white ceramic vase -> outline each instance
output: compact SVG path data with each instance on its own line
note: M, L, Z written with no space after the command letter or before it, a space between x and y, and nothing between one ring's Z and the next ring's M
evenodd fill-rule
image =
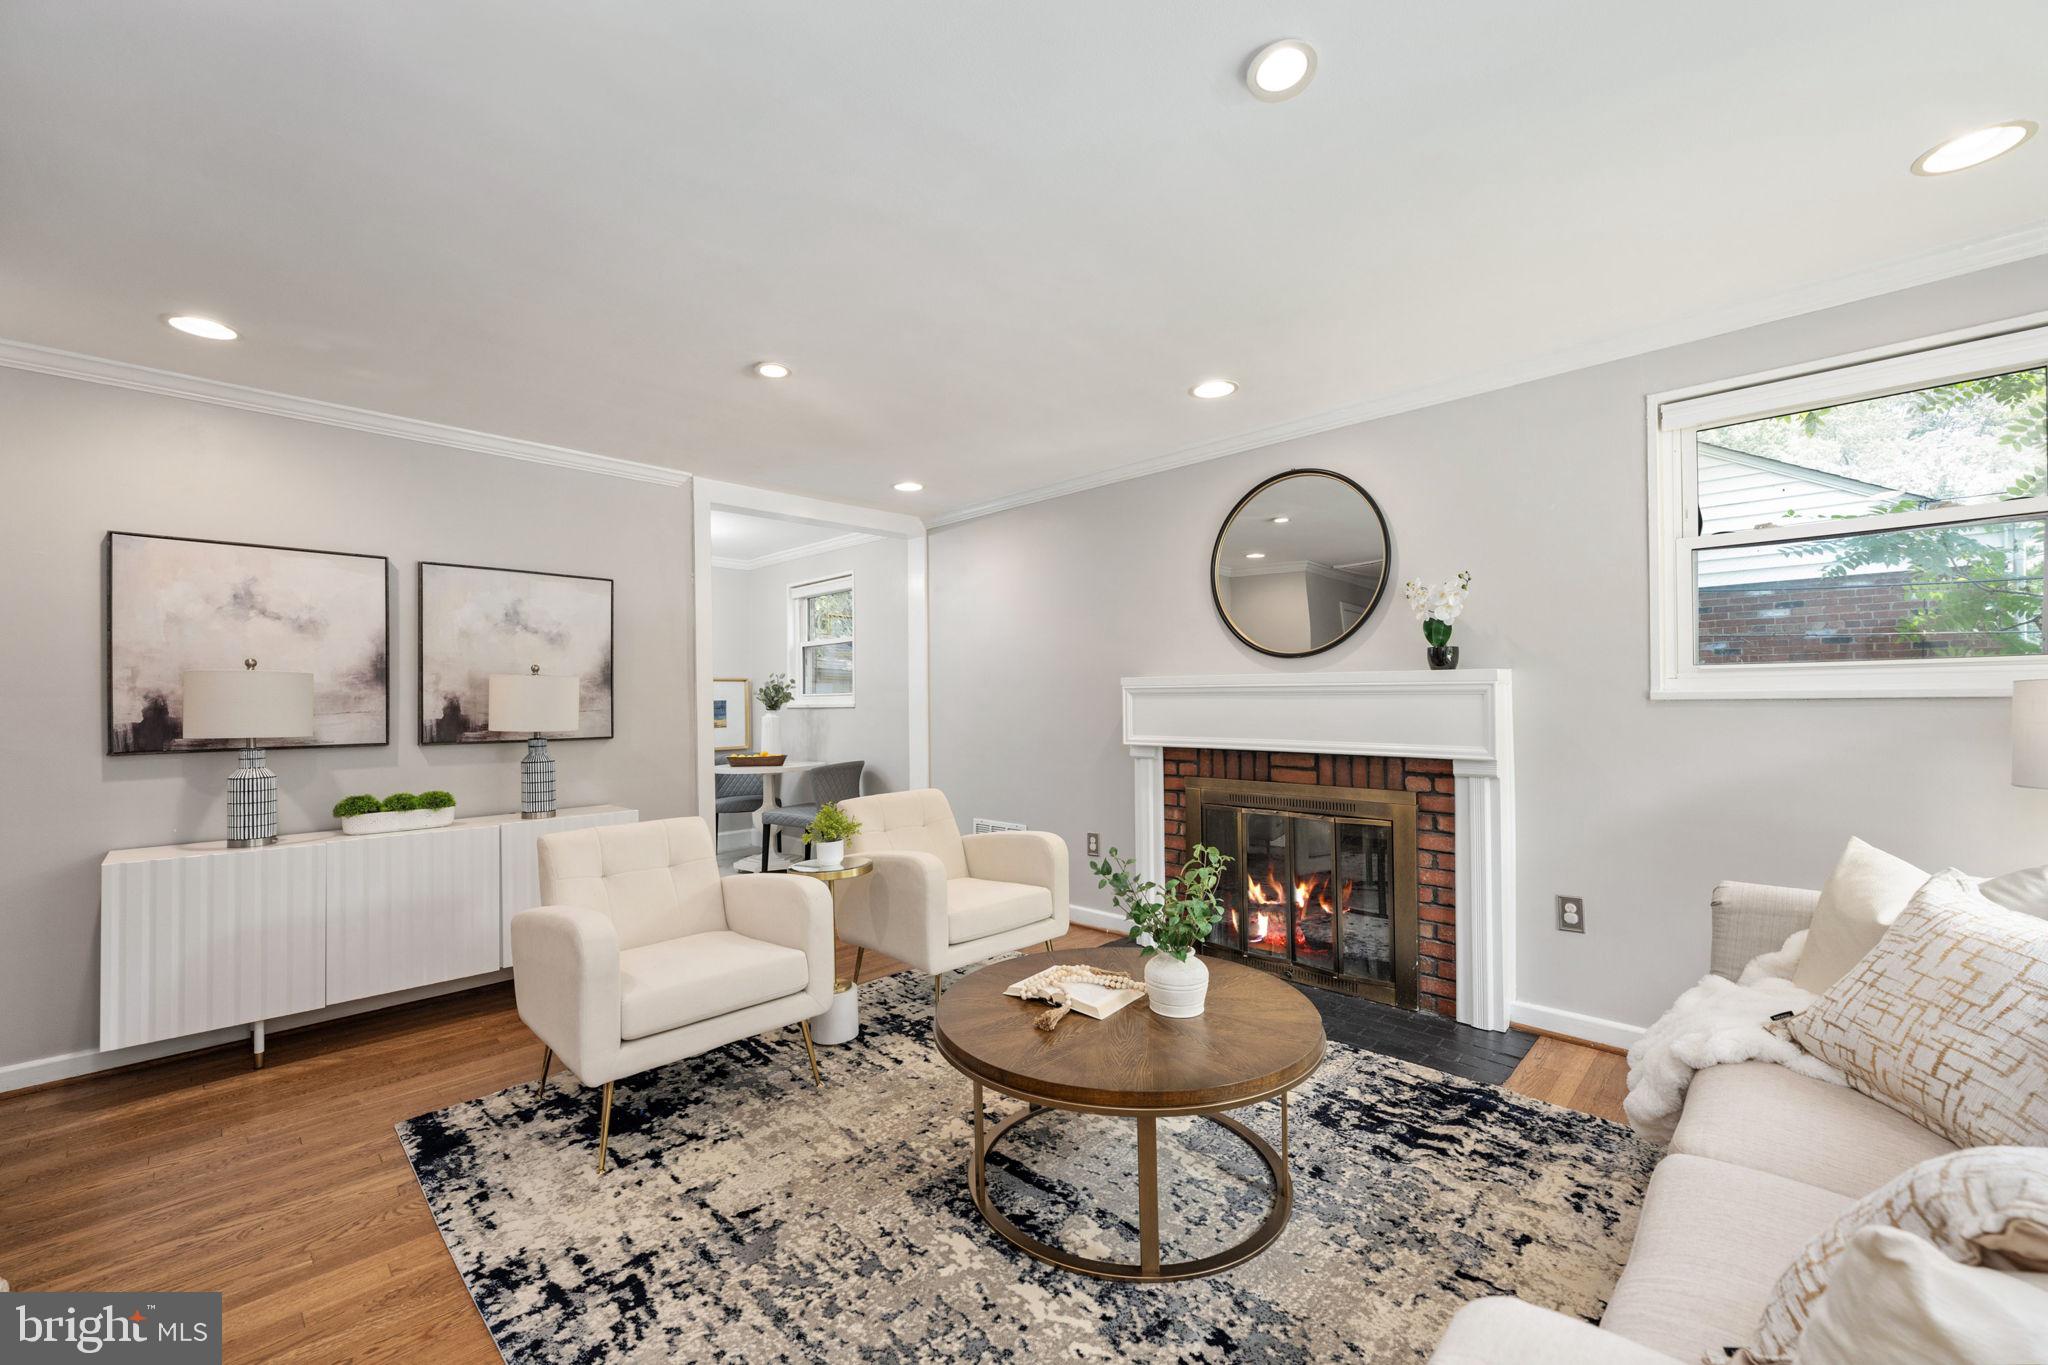
M813 861L824 869L837 869L843 866L845 842L841 841L820 842L813 844Z
M759 739L755 749L758 753L781 753L780 742L781 716L779 711L764 711L761 717Z
M1201 957L1191 949L1186 960L1182 961L1163 951L1147 958L1144 972L1149 1008L1154 1015L1170 1018L1189 1018L1201 1015L1204 1011L1210 972Z

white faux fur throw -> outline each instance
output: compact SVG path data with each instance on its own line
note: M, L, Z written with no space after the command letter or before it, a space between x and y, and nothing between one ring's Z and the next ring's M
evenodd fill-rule
M1803 1010L1817 997L1790 982L1807 934L1803 930L1793 934L1779 951L1754 958L1735 983L1712 973L1681 995L1669 1010L1629 1049L1628 1093L1623 1108L1634 1130L1659 1145L1670 1141L1693 1074L1716 1064L1761 1060L1779 1063L1801 1074L1839 1085L1847 1083L1838 1071L1799 1049L1795 1043L1766 1027L1773 1014Z

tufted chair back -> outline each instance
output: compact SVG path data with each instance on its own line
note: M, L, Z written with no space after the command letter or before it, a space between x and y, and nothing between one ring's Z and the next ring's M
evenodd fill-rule
M613 922L621 950L727 927L714 842L704 821L697 816L599 827L546 835L538 841L542 904L583 907L605 913Z
M920 851L938 856L950 881L969 876L960 834L947 798L936 788L850 798L839 802L840 809L860 822L863 829L848 842L849 853L872 853L880 851Z

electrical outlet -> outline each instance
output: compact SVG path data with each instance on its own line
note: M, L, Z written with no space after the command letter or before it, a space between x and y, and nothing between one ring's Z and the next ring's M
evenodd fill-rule
M1557 926L1560 931L1583 934L1585 930L1585 909L1583 897L1559 895L1555 898L1558 922Z
M1087 854L1092 857L1100 856L1101 852L1100 835L1094 832L1089 832L1086 838L1086 846Z

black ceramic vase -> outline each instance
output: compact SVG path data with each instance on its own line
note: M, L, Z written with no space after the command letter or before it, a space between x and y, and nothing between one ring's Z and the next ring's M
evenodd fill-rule
M1427 647L1427 657L1430 668L1434 670L1448 670L1457 668L1459 659L1459 647L1455 645L1442 645Z

